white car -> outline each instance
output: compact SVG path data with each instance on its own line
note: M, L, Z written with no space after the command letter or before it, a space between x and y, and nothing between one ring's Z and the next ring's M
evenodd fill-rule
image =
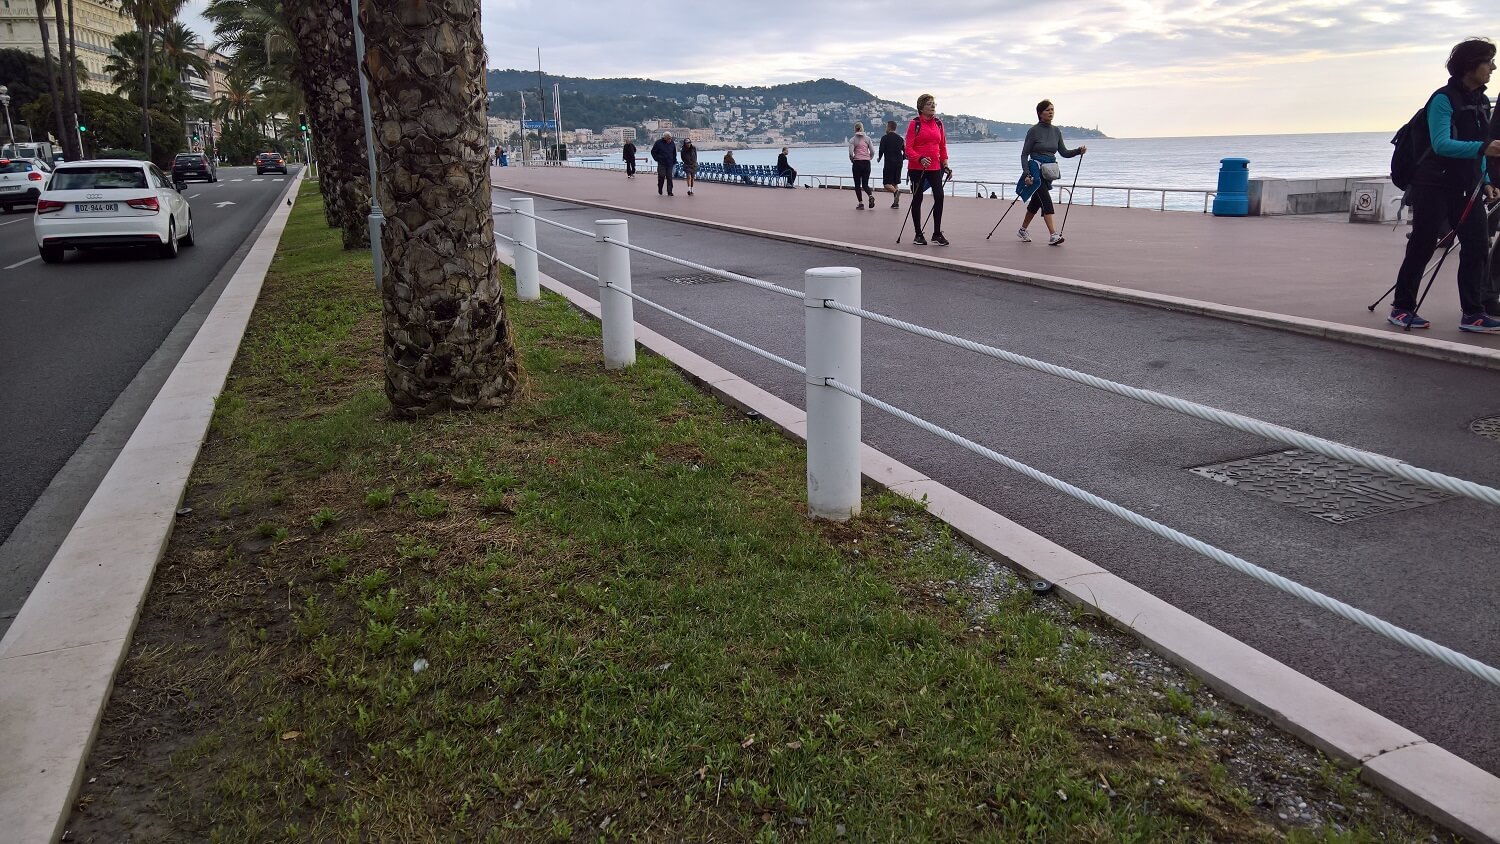
M0 207L7 214L18 204L34 204L40 195L46 178L51 173L51 167L38 159L17 158L13 159L0 159Z
M154 246L163 258L176 258L180 246L191 246L195 243L190 205L171 180L150 162L122 159L74 161L58 165L36 203L35 234L42 261L49 263L62 262L65 248L85 249L95 247Z

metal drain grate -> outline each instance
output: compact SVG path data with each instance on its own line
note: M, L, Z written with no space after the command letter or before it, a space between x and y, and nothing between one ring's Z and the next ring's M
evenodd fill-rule
M1449 494L1305 451L1295 449L1189 469L1192 473L1292 507L1329 523L1342 524L1388 513L1420 507L1452 498Z
M711 274L695 274L697 275L677 276L663 276L664 279L675 284L684 285L697 285L715 283L727 281L727 279Z
M1494 440L1500 441L1500 416L1479 419L1471 423L1471 431L1481 436Z

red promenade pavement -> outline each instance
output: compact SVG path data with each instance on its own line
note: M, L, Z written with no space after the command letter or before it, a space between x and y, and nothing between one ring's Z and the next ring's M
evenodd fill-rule
M1219 218L1199 213L1074 206L1068 221L1065 246L1050 247L1040 218L1030 227L1034 242L1020 243L1013 234L1025 209L1018 204L989 242L984 239L1010 202L966 197L947 197L943 227L952 247L912 247L910 224L899 246L895 242L910 196L903 194L901 212L889 208L889 195L878 195L876 210L856 210L852 190L768 188L700 182L692 198L678 179L675 198L656 195L654 172L643 169L634 181L615 171L548 167L492 168L495 186L637 211L954 260L1000 269L1064 278L1390 333L1395 340L1405 333L1384 323L1390 300L1371 314L1365 307L1392 284L1405 244L1405 227L1337 222L1324 218ZM1500 335L1473 335L1457 330L1456 253L1450 256L1421 311L1434 328L1408 335L1500 351Z

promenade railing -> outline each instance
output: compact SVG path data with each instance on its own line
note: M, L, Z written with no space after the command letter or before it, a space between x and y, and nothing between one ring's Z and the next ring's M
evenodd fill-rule
M807 512L818 519L846 520L858 514L861 506L860 468L861 406L868 405L1171 542L1487 682L1500 687L1500 670L1184 533L996 451L861 390L861 326L866 321L1257 436L1500 508L1500 490L1282 426L1155 391L1127 385L888 316L862 307L861 270L851 267L808 268L801 291L631 244L624 219L598 219L592 232L535 215L533 199L516 197L502 210L512 216L514 245L519 299L539 298L536 258L542 257L595 282L599 289L605 367L626 368L635 362L634 303L641 304L799 374L806 383ZM805 365L793 362L633 292L630 254L637 253L803 302ZM539 249L536 238L536 222L595 241L597 272L592 274Z
M1052 185L1058 192L1058 201L1066 203L1071 195L1076 205L1141 208L1162 211L1194 211L1209 212L1217 189L1094 184L1067 185L1057 182ZM945 195L1010 200L1015 197L1014 181L951 179L944 184ZM853 175L799 174L797 183L817 188L853 189ZM625 172L624 162L618 159L584 160L569 160L563 164L568 167ZM654 164L647 159L638 163L638 171L647 174L654 172Z

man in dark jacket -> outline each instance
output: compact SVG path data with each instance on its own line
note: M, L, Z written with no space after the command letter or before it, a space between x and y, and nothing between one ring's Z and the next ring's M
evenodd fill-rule
M677 160L677 153L672 134L668 131L652 145L651 156L657 164L658 195L661 195L665 186L666 196L673 196L674 176L674 170Z
M634 178L636 170L636 161L637 150L632 140L626 140L623 145L622 156L626 166L627 178Z
M788 158L789 148L783 147L778 157L776 168L776 172L786 180L786 187L790 188L795 187L797 175L797 171L790 166Z

